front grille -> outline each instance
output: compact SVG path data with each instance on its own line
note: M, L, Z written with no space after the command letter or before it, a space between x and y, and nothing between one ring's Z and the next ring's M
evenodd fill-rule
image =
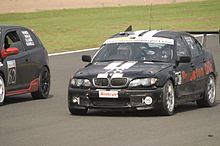
M92 102L94 106L126 106L130 103L130 99L128 98L123 98L121 99L92 99L91 102Z
M106 78L94 78L94 85L100 87L105 87L109 85L109 80Z
M127 82L127 78L114 78L110 79L106 78L95 78L94 77L93 82L96 87L112 87L110 86L115 87L122 87L126 86Z
M111 85L114 86L125 86L127 83L127 78L114 78L112 79L111 80Z

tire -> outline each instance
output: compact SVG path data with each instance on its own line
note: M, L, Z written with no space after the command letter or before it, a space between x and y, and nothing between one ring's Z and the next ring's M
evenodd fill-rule
M161 110L161 114L166 116L170 116L174 114L175 102L175 92L172 81L170 80L168 80L164 86L163 91L163 97Z
M38 91L34 92L31 93L32 97L35 99L44 99L48 98L50 90L50 73L48 69L49 68L43 67L40 73L39 80L39 86Z
M213 74L210 74L208 77L207 83L205 89L205 93L204 91L203 98L201 99L196 101L199 107L213 107L215 105L216 97L216 83L215 78Z
M5 85L4 80L0 75L0 106L4 104L3 103L5 98Z
M86 108L87 109L82 109L70 108L69 106L69 110L72 115L85 115L87 113L88 109Z

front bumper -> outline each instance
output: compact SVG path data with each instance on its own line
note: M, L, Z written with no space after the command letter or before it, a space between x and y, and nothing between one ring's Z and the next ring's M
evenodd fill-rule
M118 98L99 98L99 91L97 90L90 90L86 89L74 88L69 87L68 92L68 104L69 108L80 109L94 108L99 109L133 109L140 110L156 108L160 106L162 102L163 90L163 88L158 88L150 90L122 90L118 91ZM152 103L150 104L146 104L143 99L145 99L149 95L152 99Z

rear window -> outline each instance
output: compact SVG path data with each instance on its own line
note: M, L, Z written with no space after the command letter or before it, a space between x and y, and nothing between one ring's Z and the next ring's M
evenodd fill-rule
M21 34L22 38L23 41L25 46L27 47L25 48L32 49L33 49L39 45L37 37L34 35L32 31L28 30L21 30Z

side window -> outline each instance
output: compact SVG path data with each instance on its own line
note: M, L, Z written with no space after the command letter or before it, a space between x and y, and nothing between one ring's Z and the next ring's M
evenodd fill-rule
M200 53L201 51L200 55L203 51L203 48L201 44L197 41L195 39L196 45L198 48Z
M27 29L19 31L21 32L21 36L25 46L27 49L33 49L38 45L38 41L36 40L38 40L34 34L29 30L25 30Z
M201 52L197 46L195 42L192 37L188 36L184 36L184 38L186 41L190 49L191 53L191 54L193 58L199 56Z
M177 56L189 56L189 54L188 50L186 46L181 38L178 38L176 42L176 44Z
M9 31L11 32L7 32L4 38L4 49L13 48L18 48L20 53L22 50L23 52L23 48L22 45L21 40L18 35L16 31Z

